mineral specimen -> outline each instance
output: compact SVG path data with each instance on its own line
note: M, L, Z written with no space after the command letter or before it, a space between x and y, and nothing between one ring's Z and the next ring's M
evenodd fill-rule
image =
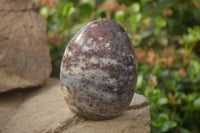
M62 60L60 76L61 81L65 99L71 111L78 115L87 119L95 119L97 120L113 118L122 114L131 101L133 96L137 78L137 69L136 58L134 48L128 36L125 32L123 28L115 22L111 20L105 19L99 19L89 23L76 33L67 46Z

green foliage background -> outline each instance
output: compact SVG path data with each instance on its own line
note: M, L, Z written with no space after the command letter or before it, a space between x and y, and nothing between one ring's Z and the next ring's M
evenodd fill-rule
M200 59L199 61L200 54L200 0L119 0L103 1L99 0L95 1L91 0L42 0L39 2L40 6L40 14L46 18L48 23L47 31L51 55L53 67L53 71L52 76L58 77L59 75L60 64L66 45L75 33L82 27L89 22L96 19L105 18L112 19L119 23L125 29L132 41L136 49L138 64L138 80L136 90L136 92L143 94L149 99L151 106L151 133L158 133L166 132L171 133L200 133Z

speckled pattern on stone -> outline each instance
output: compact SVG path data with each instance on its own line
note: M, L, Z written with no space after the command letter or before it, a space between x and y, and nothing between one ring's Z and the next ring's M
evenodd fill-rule
M67 47L63 56L61 67L60 78L65 99L70 109L76 114L87 119L107 119L115 117L120 115L126 108L130 103L133 96L137 78L137 66L135 52L131 41L126 33L122 27L115 22L111 20L105 19L99 19L89 23L80 30L74 36L70 41Z

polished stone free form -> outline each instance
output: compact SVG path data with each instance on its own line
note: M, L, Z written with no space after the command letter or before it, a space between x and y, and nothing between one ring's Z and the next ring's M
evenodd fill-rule
M65 99L71 111L78 115L87 119L98 119L96 120L113 118L120 115L127 107L130 103L133 96L137 78L137 68L135 52L131 41L128 36L120 25L115 22L111 20L105 19L99 19L89 23L76 33L67 46L62 60L61 67L60 78Z

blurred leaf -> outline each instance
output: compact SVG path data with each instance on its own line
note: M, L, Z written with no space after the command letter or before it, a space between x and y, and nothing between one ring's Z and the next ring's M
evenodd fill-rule
M184 128L180 128L179 131L180 129L180 133L190 133L190 131L189 130Z
M93 9L91 5L88 3L82 3L84 4L80 4L78 7L79 11L81 15L89 17Z
M173 79L168 79L166 82L166 87L169 89L173 89L171 90L175 89L176 85L176 81Z
M73 8L73 3L69 3L65 5L63 9L62 15L64 16L68 16L72 14L75 10L74 6Z
M153 31L150 29L144 29L146 30L142 30L140 33L141 37L143 38L150 37L148 36L152 35Z
M170 71L168 70L164 70L161 75L161 77L167 77L170 73Z
M168 123L170 128L173 128L177 126L177 123L175 121L171 121Z
M115 14L115 19L118 20L122 21L124 19L125 15L124 11L120 10L118 10Z
M152 98L153 100L158 101L156 100L160 99L161 95L161 91L157 89L158 90L154 90L153 94L154 94Z
M182 1L180 0L158 0L158 7L162 9L162 10L166 8L172 7L176 7L177 5L178 4Z
M96 1L94 0L80 0L81 5L82 4L84 3L88 3L93 7L95 7L96 3Z
M164 132L168 131L169 129L169 125L168 124L164 124L161 128L161 131Z
M185 25L177 20L175 19L167 19L169 33L175 35L181 35L187 32L187 28L186 25Z
M169 119L168 115L164 114L161 114L158 116L157 123L159 123L159 125L165 125L169 120Z
M132 11L136 13L140 11L140 7L139 3L133 3L131 6Z
M164 19L160 17L156 17L156 24L158 28L162 28L166 26L167 23L166 23L165 19Z
M200 98L199 98L194 101L194 106L200 109Z
M155 6L153 6L152 1L150 2L145 2L145 3L142 8L142 10L145 16L150 16L154 17L156 16L160 16L162 15L162 11L167 8L177 7L177 5L182 1L180 0L158 0L156 3L154 0Z
M48 17L49 13L48 7L45 6L41 8L40 13L40 14L46 18Z
M121 5L122 3L128 6L135 2L140 1L138 0L133 0L135 1L131 0L118 0L118 1Z
M200 21L200 10L198 9L190 8L190 10L185 10L184 14L183 15L183 22L187 25L191 27L196 26L194 25L199 25ZM192 20L194 21L191 21Z
M142 86L143 76L140 74L139 73L137 80L137 85L136 83L137 87L138 88Z
M167 104L168 103L168 99L165 97L163 97L158 100L158 104L163 105Z
M194 101L198 96L199 95L195 93L193 94L188 94L186 97L187 102L189 103Z

